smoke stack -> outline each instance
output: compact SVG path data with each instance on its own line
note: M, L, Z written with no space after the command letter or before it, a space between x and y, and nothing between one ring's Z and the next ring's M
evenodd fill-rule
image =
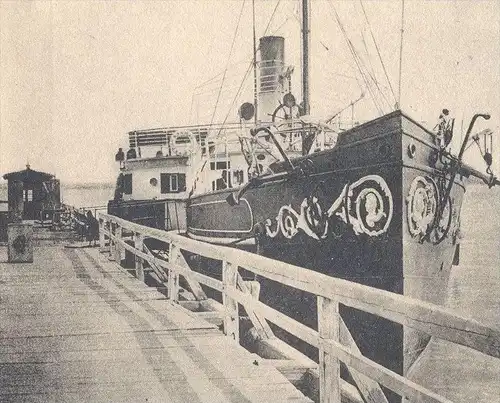
M262 122L271 122L271 116L276 108L280 105L280 101L285 93L285 87L288 83L283 83L283 75L285 62L284 55L284 38L277 36L267 36L260 38L259 84L258 103L259 103L258 114L258 119Z

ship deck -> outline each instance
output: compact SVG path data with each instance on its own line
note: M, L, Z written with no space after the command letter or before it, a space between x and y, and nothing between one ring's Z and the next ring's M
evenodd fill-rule
M166 301L163 294L141 282L100 254L96 248L65 248L61 239L54 239L44 233L34 252L34 263L8 264L6 247L0 247L0 402L183 402L273 402L284 401L309 402L280 372L223 335L218 328L178 305Z

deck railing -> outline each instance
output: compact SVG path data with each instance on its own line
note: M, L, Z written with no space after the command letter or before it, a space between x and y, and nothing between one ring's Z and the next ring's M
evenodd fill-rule
M238 303L243 306L261 339L275 338L268 324L269 321L319 350L319 402L340 402L341 390L345 383L340 377L340 361L346 365L365 402L387 402L379 384L384 386L412 402L451 402L445 398L365 357L361 354L339 314L339 304L362 310L425 333L433 337L471 348L493 357L500 358L500 330L486 326L472 319L463 317L449 309L422 301L340 279L240 250L200 242L169 232L142 226L104 213L99 213L100 235L100 246L104 249L109 239L109 254L117 261L121 261L122 251L127 250L135 256L135 276L144 282L144 262L148 262L151 268L166 285L169 300L179 303L179 277L185 278L193 295L200 301L207 298L200 284L222 292L223 329L226 335L239 342L239 324ZM242 281L241 269L317 296L318 324L317 331L266 305L257 299L248 282ZM192 270L180 250L189 252L222 262L222 281ZM168 259L164 260L153 255L144 243L146 237L168 243ZM127 232L133 242L126 242L123 236Z

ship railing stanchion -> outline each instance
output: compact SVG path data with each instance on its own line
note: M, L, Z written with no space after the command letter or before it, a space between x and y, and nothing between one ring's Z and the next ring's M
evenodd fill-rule
M179 275L177 271L174 267L178 262L178 257L181 253L179 247L173 243L169 243L169 254L168 261L173 264L169 267L168 274L168 299L175 302L178 302L179 294Z
M222 266L223 294L223 303L225 311L224 320L224 334L239 343L239 324L238 301L231 297L227 291L236 291L237 286L238 266L226 261L223 261Z
M337 342L339 341L340 318L339 313L339 305L338 300L331 299L321 296L317 296L318 316L319 350L319 369L320 403L340 403L341 399L340 390L340 361L325 349L325 341L330 340Z
M143 282L145 281L144 272L144 268L143 259L136 254L135 255L135 272L136 278ZM134 248L138 250L139 252L143 252L144 246L144 236L141 234L135 231L134 236Z

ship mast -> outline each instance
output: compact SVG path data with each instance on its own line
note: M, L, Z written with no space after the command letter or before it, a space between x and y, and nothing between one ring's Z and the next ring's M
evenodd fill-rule
M405 4L404 0L402 0L401 13L402 11L401 18L401 31L399 59L399 78L398 93L398 97L396 106L396 110L401 108L401 99L402 77L402 71L403 55L403 51L404 29L404 20Z
M258 116L258 99L257 95L258 91L257 89L258 85L257 80L257 54L256 35L255 12L255 0L252 0L252 17L253 39L253 61L254 95L254 122L257 126Z
M302 0L302 70L302 86L303 108L303 113L307 116L310 112L310 98L309 75L310 56L309 52L310 48L310 9L309 4L310 0Z

